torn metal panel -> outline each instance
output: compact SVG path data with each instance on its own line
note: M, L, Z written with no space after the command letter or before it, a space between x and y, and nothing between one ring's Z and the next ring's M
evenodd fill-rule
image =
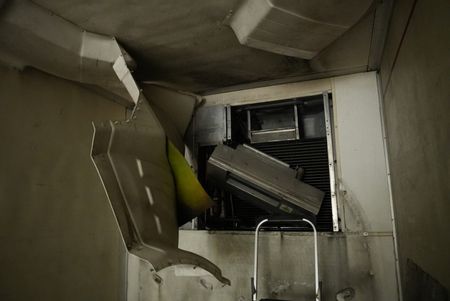
M152 267L152 271L156 272L172 265L185 264L201 267L212 274L222 283L229 284L229 280L222 276L220 269L206 259L195 254L178 249L178 228L176 208L175 186L166 151L166 135L161 125L142 94L130 120L118 121L94 125L94 136L92 152L92 157L101 178L128 249L131 253L149 262Z
M143 93L150 103L154 111L162 125L167 135L172 142L177 147L180 152L184 153L184 137L189 124L190 124L195 108L200 100L200 96L188 92L182 91L167 84L156 82L146 82L141 84Z
M23 66L31 66L59 77L83 83L97 86L113 93L118 101L128 106L134 105L139 98L139 89L132 76L130 70L135 64L131 57L120 47L115 38L86 31L30 1L18 0L7 4L0 18L0 49L1 53L7 53Z
M278 213L284 213L300 215L307 213L318 214L324 196L324 192L297 179L297 172L286 164L276 159L258 151L246 145L239 145L236 149L223 145L218 145L208 161L208 178L216 182L220 185L242 197L254 202L259 206Z

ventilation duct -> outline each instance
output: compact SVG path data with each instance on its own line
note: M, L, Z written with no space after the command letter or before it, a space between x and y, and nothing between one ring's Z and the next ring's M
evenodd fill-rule
M312 58L338 38L358 21L368 11L372 4L373 0L250 0L246 0L231 18L230 24L240 43L247 46L283 55L308 59Z
M133 59L120 47L115 38L86 31L54 14L29 1L19 0L9 2L3 7L0 19L0 52L9 58L6 64L14 63L15 67L21 68L31 66L59 77L95 86L103 89L114 95L116 100L128 106L133 106L139 98L139 89L134 81L130 71L135 65Z
M207 173L209 179L240 197L251 201L256 205L271 212L281 214L300 215L311 214L315 215L319 212L324 195L322 191L299 180L297 172L284 163L257 150L247 145L240 145L235 149L222 144L217 146L208 161Z

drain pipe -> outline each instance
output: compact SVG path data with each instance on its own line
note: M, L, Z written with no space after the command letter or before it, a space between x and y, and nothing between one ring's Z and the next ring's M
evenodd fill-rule
M394 205L393 198L392 185L392 181L390 167L390 163L387 145L387 137L385 121L384 116L384 106L382 88L380 77L379 73L377 71L377 80L379 100L379 105L381 121L381 127L383 139L383 143L385 158L385 160L387 175L389 196L393 233L394 255L396 272L398 296L400 301L403 301L403 296L401 279L399 258L398 251L398 244L396 223Z

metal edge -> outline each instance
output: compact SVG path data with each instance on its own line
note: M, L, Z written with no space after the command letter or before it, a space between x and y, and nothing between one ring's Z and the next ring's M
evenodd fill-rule
M336 193L336 184L335 169L334 148L332 134L331 118L330 107L330 103L329 99L328 92L323 92L323 101L325 118L326 128L327 148L329 168L330 180L331 199L332 213L333 231L335 232L339 231L339 224L338 209Z
M264 158L272 161L285 167L290 168L289 164L286 163L271 156L267 155L267 154L252 147L247 144L243 144L242 147L256 153Z
M396 268L397 289L399 301L403 301L403 295L401 278L398 245L397 231L395 214L393 196L392 185L392 181L390 169L390 162L387 144L388 144L387 137L386 125L384 115L384 110L383 95L381 81L379 73L378 72L376 76L377 82L378 90L379 112L380 110L381 127L383 139L383 145L385 157L387 180L389 195L390 208L392 224L392 232L394 251L394 257Z

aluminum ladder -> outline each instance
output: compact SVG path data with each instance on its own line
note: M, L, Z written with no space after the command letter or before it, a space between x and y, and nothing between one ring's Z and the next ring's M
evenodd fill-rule
M303 218L301 219L265 219L260 222L257 226L255 232L254 262L254 271L253 276L251 279L251 283L252 301L258 301L257 296L258 292L257 284L259 279L257 278L258 272L258 244L259 232L263 224L268 223L293 222L305 222L309 224L312 228L314 233L314 255L315 277L315 297L314 301L321 301L321 292L319 280L318 261L317 233L316 227L314 225L310 220ZM271 299L260 299L259 301L287 301L289 300Z

